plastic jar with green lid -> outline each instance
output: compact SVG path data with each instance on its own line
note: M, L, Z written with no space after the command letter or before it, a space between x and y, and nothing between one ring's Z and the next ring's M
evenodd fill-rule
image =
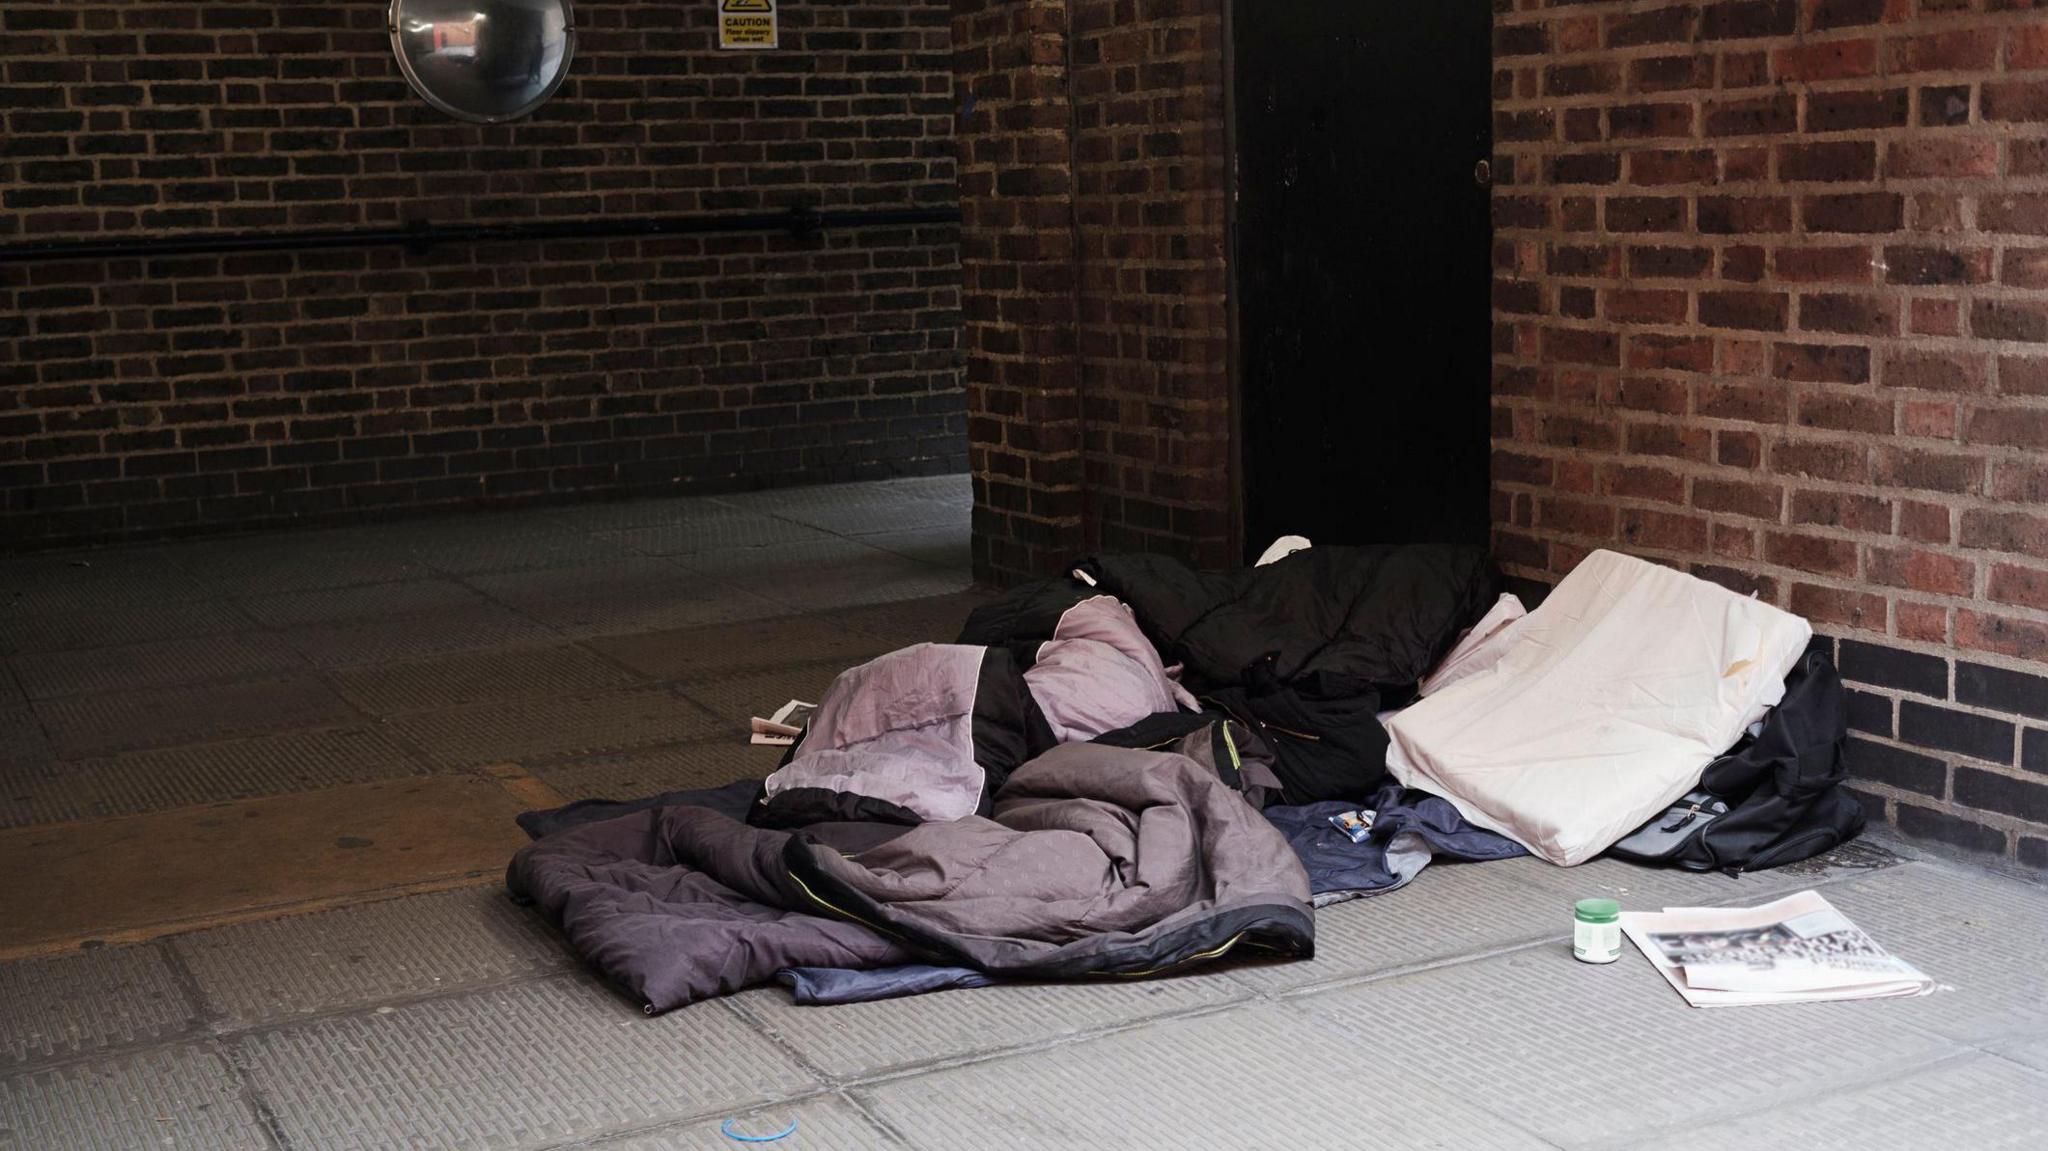
M1617 901L1605 898L1581 899L1575 904L1574 925L1574 956L1582 962L1601 964L1614 962L1619 958L1621 935L1618 919L1621 910Z

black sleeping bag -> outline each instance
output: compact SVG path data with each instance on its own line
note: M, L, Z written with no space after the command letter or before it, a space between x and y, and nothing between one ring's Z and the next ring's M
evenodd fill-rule
M1416 685L1495 599L1499 580L1482 549L1447 545L1313 547L1262 567L1199 571L1171 558L1144 555L1088 556L1073 566L1080 575L1021 587L973 612L959 642L1012 646L1047 637L1061 609L1088 596L1107 592L1130 606L1166 664L1183 664L1182 681L1209 710L1220 711L1256 730L1272 748L1286 804L1366 799L1384 778L1387 738L1376 713L1413 701Z

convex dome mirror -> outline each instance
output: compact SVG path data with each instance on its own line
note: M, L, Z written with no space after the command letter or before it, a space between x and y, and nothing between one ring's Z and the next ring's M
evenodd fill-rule
M435 107L464 120L491 123L524 117L545 102L562 82L570 65L574 36L569 0L391 0L388 16L389 31L399 65L414 90Z

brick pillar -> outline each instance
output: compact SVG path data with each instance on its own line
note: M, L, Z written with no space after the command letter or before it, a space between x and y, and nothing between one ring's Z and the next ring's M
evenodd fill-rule
M1225 26L1222 0L1072 0L1071 48L1081 371L1088 529L1091 546L1108 550L1161 552L1213 567L1238 562L1230 517L1236 486L1232 466L1226 259L1228 158L1225 127Z
M1223 0L954 0L956 79L965 112L958 130L971 469L976 481L975 560L977 577L999 583L1056 570L1085 548L1156 551L1217 565L1233 558L1226 275Z
M959 170L962 211L963 320L969 414L969 461L974 483L973 553L976 578L1001 583L1051 571L1085 548L1081 516L1081 439L1075 356L1075 250L1066 58L1066 7L1063 0L954 0L955 78L964 112L960 125Z

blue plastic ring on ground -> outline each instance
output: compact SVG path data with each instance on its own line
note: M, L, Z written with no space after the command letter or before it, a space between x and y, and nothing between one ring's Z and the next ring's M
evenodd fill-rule
M787 1128L774 1134L758 1135L739 1134L734 1128L734 1119L728 1118L721 1123L720 1130L727 1138L744 1143L765 1143L778 1141L791 1135L798 1130L798 1121L793 1119Z

